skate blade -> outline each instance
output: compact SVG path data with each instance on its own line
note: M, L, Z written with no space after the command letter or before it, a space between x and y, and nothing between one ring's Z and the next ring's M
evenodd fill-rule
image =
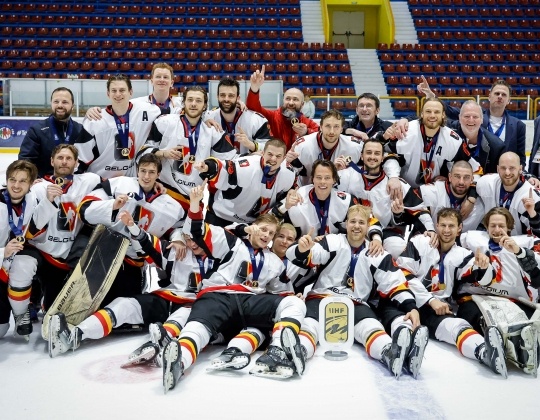
M131 359L126 362L119 367L123 368L127 368L135 366L139 366L143 364L146 364L151 366L153 365L159 367L160 367L157 362L157 356L156 356L152 359L153 358L148 358L148 355L153 352L148 352L143 354L142 354Z
M240 361L232 361L228 363L216 364L211 364L210 367L206 368L207 373L208 372L219 371L235 371L243 369L249 365L249 361L246 359L248 358L244 358Z
M399 347L400 353L399 357L395 360L392 366L392 371L394 374L396 379L400 380L399 379L402 373L404 363L408 353L410 349L411 341L411 336L409 331L405 327L400 333L396 342L397 346Z
M305 366L301 358L296 354L295 347L297 345L299 345L297 338L291 330L286 327L282 332L281 338L281 342L284 349L288 357L292 360L295 365L297 374L301 377L304 371Z
M502 342L501 340L495 331L490 330L489 335L490 345L493 346L493 343L498 355L496 362L496 369L498 373L502 375L506 380L508 376L506 363L504 355L505 355Z
M418 354L413 357L411 361L411 372L414 379L417 379L423 360L424 353L428 342L428 332L427 328L419 327L423 329L419 331L418 330L415 336L412 345L419 349Z
M259 367L255 367L248 372L252 375L271 379L275 379L279 380L288 379L292 377L294 373L292 369L278 368L277 367L277 371L270 371L264 368Z
M178 356L178 350L177 345L171 342L164 350L163 359L164 370L163 373L163 380L164 394L167 394L169 390L174 387L174 375L171 369L172 364L177 360Z

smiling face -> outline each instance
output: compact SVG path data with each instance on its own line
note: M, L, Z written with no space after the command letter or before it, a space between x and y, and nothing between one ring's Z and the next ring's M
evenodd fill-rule
M443 118L445 115L442 103L435 101L426 102L422 110L421 117L422 123L426 128L431 129L436 129L441 126L443 122Z
M379 108L376 107L376 103L373 99L365 98L361 98L357 104L356 112L360 120L364 125L364 126L368 128L372 126L379 112Z
M334 179L333 174L331 169L327 167L319 165L315 169L313 176L313 183L316 196L321 200L328 198L332 190L333 185L337 180Z
M322 133L323 141L330 146L334 145L338 141L343 128L343 124L341 120L331 116L326 118L321 122L321 126L320 128Z
M300 112L304 102L303 99L303 93L297 89L293 88L286 91L283 98L282 113L285 115L284 111L289 110L295 113Z
M138 172L138 178L139 184L146 193L152 190L160 174L156 165L152 163L144 163L139 165Z
M519 157L517 154L511 152L507 152L502 154L499 160L499 163L497 167L497 171L500 177L502 185L508 190L516 186L519 181L520 176L522 168L520 164Z
M367 231L369 227L369 220L365 216L365 215L358 211L351 211L348 216L346 224L347 236L348 241L351 245L355 246L359 246L365 239Z
M467 138L476 138L477 135L483 121L483 116L482 111L480 106L476 104L468 104L462 106L460 113L459 120L462 130L464 134Z
M296 232L293 228L281 227L275 237L273 241L272 251L277 255L282 258L284 257L287 250L296 240Z
M196 255L200 256L205 254L204 250L200 247L197 244L189 235L184 235L184 240L185 242L187 247L190 248L193 254Z
M107 92L107 95L110 99L114 107L116 105L120 107L129 107L129 100L131 99L133 91L129 89L126 81L114 80L110 82L110 85Z
M188 91L185 98L184 105L184 112L188 118L197 118L202 115L206 108L205 100L205 96L203 92L199 91Z
M279 147L273 146L266 146L263 155L263 160L265 165L269 165L271 168L270 173L274 173L280 166L285 159L285 149Z
M382 162L384 154L383 153L383 146L379 142L369 141L364 144L362 152L362 160L364 163L364 168L370 173L375 173L379 172Z
M220 86L218 90L218 101L219 107L224 114L228 114L236 111L236 107L237 101L239 97L238 89L234 86Z
M19 170L15 170L7 179L7 190L13 204L21 202L24 197L29 191L32 184L30 176L27 171Z
M488 233L490 237L495 243L499 243L500 240L503 236L508 235L509 230L507 224L506 218L501 214L493 214L489 219L488 225L487 227Z
M65 120L69 118L72 112L73 108L73 103L71 98L71 94L67 91L58 91L53 94L51 100L51 106L54 118L58 120Z
M436 225L437 231L441 245L451 246L455 242L457 237L461 233L462 225L458 223L457 217L452 216L446 217L440 217Z
M277 224L263 222L258 224L259 232L257 235L250 235L250 241L253 247L253 248L257 249L266 248L270 243L273 239L276 233L277 229Z
M474 179L472 169L465 168L459 167L454 166L451 171L448 177L451 189L454 195L460 197L464 196L467 192Z
M153 89L154 93L158 93L169 94L170 89L173 85L174 81L173 82L172 76L170 70L163 68L155 68L152 76L150 80L152 85L153 85Z
M73 174L77 165L77 161L74 156L72 151L67 148L63 148L51 158L51 165L53 168L54 176L59 177L64 177Z

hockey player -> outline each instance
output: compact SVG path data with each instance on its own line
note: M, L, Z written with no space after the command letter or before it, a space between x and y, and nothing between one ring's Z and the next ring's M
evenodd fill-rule
M285 222L290 223L295 226L299 235L306 235L314 226L316 236L322 236L328 233L338 233L342 229L342 224L345 220L348 209L357 202L357 198L348 193L337 191L334 187L339 180L338 172L332 161L319 160L314 163L312 176L313 184L289 192L286 198L278 209L283 216ZM368 234L371 239L369 253L382 253L382 231L378 222L374 222Z
M388 152L398 154L403 161L401 176L412 186L416 188L420 185L430 183L441 177L446 178L453 162L464 160L470 162L476 175L482 175L482 168L471 156L462 139L452 130L445 126L444 104L438 98L432 98L425 101L422 109L421 118L410 123L406 136L401 140L391 140L385 147Z
M395 258L400 255L406 245L403 235L406 225L414 225L414 229L431 237L433 246L436 246L436 236L433 223L423 202L417 191L411 187L406 181L400 179L401 187L401 192L396 199L391 199L387 189L389 179L382 167L384 153L383 146L379 141L371 139L364 141L361 156L364 165L359 166L352 162L348 162L341 158L337 159L341 167L349 166L339 171L339 181L338 190L349 193L357 198L364 204L371 207L372 215L379 221L383 228L383 243L385 250Z
M200 177L209 180L209 187L216 193L210 195L209 203L206 215L206 222L224 227L234 223L251 223L261 214L271 211L278 201L285 197L288 191L295 186L296 176L291 167L284 162L286 147L282 140L273 139L266 142L262 156L256 155L243 157L238 159L223 161L212 158L196 163L194 169L200 173Z
M84 197L92 191L101 181L98 175L91 173L74 175L78 160L78 150L72 145L63 143L54 148L51 158L51 164L53 168L53 175L46 175L42 182L37 183L32 189L39 203L36 208L33 219L37 225L43 226L29 242L30 247L22 253L15 257L14 263L18 264L17 259L24 255L24 262L16 276L26 276L27 281L31 282L34 275L38 274L43 294L42 306L46 312L62 288L69 271L73 269L84 250L87 240L78 241L78 236L84 225L77 215L77 208ZM91 230L87 227L83 235L89 235ZM73 244L77 244L73 250Z
M368 246L366 236L370 215L369 208L356 204L348 210L346 224L347 234L327 234L320 242L315 243L310 235L305 235L299 239L298 244L289 248L286 254L291 261L297 261L301 264L319 265L320 271L317 280L306 298L307 311L300 335L300 343L308 358L313 356L318 339L320 301L326 296L341 296L351 299L354 303L354 338L365 347L369 356L384 363L396 378L400 377L403 366L416 377L421 366L424 350L428 340L428 333L426 327L419 327L420 321L414 297L408 287L403 273L398 269L390 255L386 252L378 256L369 256L367 252ZM374 287L381 296L388 296L397 307L407 314L392 323L392 338L388 335L367 302Z
M145 143L151 130L153 121L162 113L158 106L143 102L131 103L130 99L133 93L131 82L128 76L119 74L110 76L107 82L107 96L111 99L111 104L101 111L102 119L94 121L86 118L83 123L83 129L75 144L79 151L80 165L78 171L83 172L87 171L95 173L106 179L123 175L136 176L135 157Z
M138 226L149 233L159 238L172 228L181 226L180 222L184 217L184 212L180 205L167 195L155 192L156 181L161 171L161 162L156 156L149 154L140 158L137 166L138 178L124 177L119 177L104 181L100 187L84 198L78 209L81 219L92 226L101 223L127 236L127 231L119 218L119 213L123 210L130 212ZM141 284L143 260L139 254L140 248L136 242L132 242L126 254L125 261L112 286L104 300L104 305L117 297L128 297L141 293Z
M166 331L171 331L177 334L186 321L195 298L201 278L205 272L212 268L212 261L204 257L204 251L198 247L194 250L188 249L186 257L182 260L176 260L174 253L174 248L170 247L168 241L161 240L138 227L135 223L130 212L122 211L119 216L122 223L129 231L132 241L137 243L144 254L147 262L152 263L164 270L167 275L165 280L160 282L161 287L149 293L117 298L79 324L70 333L65 316L62 312L54 314L49 323L49 356L54 357L71 349L76 350L84 339L99 339L110 334L113 328L126 324L149 324L151 340L140 347L131 355L128 365L137 364L154 360L165 343L170 340ZM174 312L173 318L168 316ZM165 325L160 324L166 321Z
M519 162L519 156L513 152L505 152L500 158L497 168L498 174L489 174L482 177L478 181L476 187L476 191L478 195L482 200L486 209L490 209L497 206L506 208L512 216L515 222L514 226L512 230L512 235L528 234L532 233L536 236L540 236L540 196L530 182L526 181L523 175L523 169Z
M437 232L439 240L439 248L430 246L428 238L417 234L408 241L406 249L396 262L406 275L409 286L414 294L419 311L422 324L428 326L430 337L455 345L463 356L476 360L490 368L496 373L507 376L506 365L504 357L504 346L501 334L496 326L488 327L482 336L465 320L454 316L449 305L454 288L460 282L477 282L482 285L491 282L492 270L487 256L477 251L476 255L471 251L455 244L461 232L462 224L461 216L455 208L441 208L437 214ZM383 317L383 323L388 329L394 317L403 315L399 310L391 308Z
M174 73L173 69L169 64L161 62L153 65L150 78L153 89L151 95L139 97L131 99L132 104L140 102L145 103L150 103L156 105L161 108L163 114L179 114L183 107L182 97L178 96L171 96L170 91L174 84Z
M202 184L202 180L198 172L193 170L194 162L203 160L212 156L222 159L231 159L236 156L236 151L227 134L218 132L215 128L211 128L202 122L202 116L207 107L208 95L206 91L199 86L190 86L183 93L183 100L184 106L182 115L166 115L156 120L153 132L157 133L147 144L142 154L153 153L162 160L163 168L159 179L167 189L167 193L179 203L187 211L189 207L189 192L192 187Z
M448 176L448 180L438 180L431 184L420 185L420 190L424 203L430 211L435 224L438 211L443 208L453 208L461 211L462 206L465 201L474 202L474 206L472 211L463 221L463 231L475 230L481 222L484 212L484 206L482 200L478 200L474 197L469 197L468 195L474 180L473 171L469 162L463 161L458 161L453 164Z
M267 119L260 114L249 110L241 110L237 108L239 99L240 87L239 82L231 78L225 77L218 84L217 91L219 108L207 112L205 117L220 123L221 127L229 136L237 152L243 155L260 150L259 142L264 142L271 138Z
M514 220L510 212L505 207L494 207L485 214L484 222L488 232L470 231L461 236L462 245L477 253L485 253L489 258L494 274L490 282L460 282L457 291L457 296L459 307L457 315L470 323L476 331L480 331L484 322L489 326L495 323L500 327L506 342L506 355L509 360L523 368L525 372L536 376L538 364L538 352L537 327L528 320L533 316L534 310L526 302L536 302L540 285L540 269L538 265L538 257L532 248L537 246L538 239L531 236L510 236L513 229Z
M267 249L277 229L278 221L273 215L266 214L259 217L255 222L257 229L245 242L224 229L204 223L200 203L204 194L205 182L200 186L194 187L190 194L190 209L187 226L189 226L194 241L219 263L211 273L207 273L187 323L180 335L179 341L173 340L165 348L163 354L163 383L165 392L175 387L184 370L192 365L201 349L225 327L230 328L230 323L238 323L238 330L248 325L265 330L273 329L271 343L266 353L258 359L254 374L292 376L294 372L302 374L304 366L296 335L305 313L305 304L295 296L284 296L265 294L267 284L281 275L285 267L278 257ZM284 338L284 349L282 342L282 331Z
M278 110L270 110L262 107L259 96L260 88L264 84L265 76L265 66L263 65L260 71L256 70L251 76L250 81L250 88L246 100L246 104L248 108L263 115L268 120L272 136L283 140L289 150L296 139L305 135L317 132L320 126L314 121L304 116L301 112L304 100L304 94L298 89L292 88L285 91L283 97L283 104Z
M27 246L27 240L38 230L34 225L31 230L33 212L37 204L37 199L30 189L37 176L37 166L25 160L18 160L11 163L6 170L6 188L0 191L0 256L2 256L2 266L0 270L0 337L4 336L9 328L9 321L12 310L14 315L15 325L15 334L27 337L32 331L32 327L28 305L31 293L31 283L18 275L24 265L24 257L19 258L17 264L13 265L15 254L23 252Z
M82 129L82 125L71 118L71 114L74 106L74 97L72 91L65 87L59 87L54 89L51 95L51 105L52 113L48 118L37 123L29 128L21 144L19 155L19 159L25 159L35 164L38 169L38 177L52 174L52 169L50 162L51 154L55 146L62 143L72 144L79 135Z

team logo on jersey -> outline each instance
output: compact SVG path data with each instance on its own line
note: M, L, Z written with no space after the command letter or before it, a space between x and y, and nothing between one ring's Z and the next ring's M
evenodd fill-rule
M502 265L501 261L499 257L495 255L490 255L490 261L493 268L495 272L495 279L494 279L496 283L501 283L502 281Z
M154 213L148 209L141 206L138 204L132 214L135 223L143 230L147 231L151 224L154 216Z
M370 200L361 198L356 200L359 202L357 203L363 206L370 207L372 207L372 204Z
M192 171L192 167L195 162L195 156L191 156L190 153L189 147L185 146L181 146L178 151L182 152L182 156L181 160L175 161L173 165L175 170L181 173L186 175L190 175Z
M240 167L246 167L250 166L250 164L248 160L244 159L240 160L239 159L239 163L238 161Z
M347 194L341 191L337 191L336 193L339 198L343 200L345 200L347 198Z
M76 209L77 207L74 203L70 202L60 202L59 209L60 210L57 217L57 226L58 230L63 231L73 231L75 227L75 224L77 217Z

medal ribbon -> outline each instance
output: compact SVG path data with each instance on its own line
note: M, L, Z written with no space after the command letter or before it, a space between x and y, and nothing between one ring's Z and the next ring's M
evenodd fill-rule
M13 211L13 207L11 199L6 189L3 193L8 213L8 220L11 230L16 237L23 235L23 229L24 215L26 204L25 198L21 204L21 210L18 221L16 226L14 222Z
M495 133L491 125L491 123L488 123L488 130L492 133L496 135L499 138L505 128L506 118L506 116L503 120L501 125L497 131Z
M502 250L502 248L499 244L495 243L492 239L489 239L488 246L490 251L493 252L498 252Z
M114 111L111 106L107 106L107 110L114 118L118 133L121 145L121 148L129 148L129 114L133 106L130 101L127 113L122 116L118 116Z
M365 247L365 243L359 247L355 249L351 247L351 259L348 272L348 277L350 278L354 278L354 273L355 269L358 259L358 257L360 253Z
M319 159L330 160L333 154L339 143L339 138L336 142L332 149L326 149L324 146L322 139L322 134L320 131L317 135L317 141L319 148L321 152L318 157Z
M502 184L500 188L499 203L499 207L504 207L507 209L509 209L513 199L514 195L514 194L523 184L523 179L520 179L513 192L507 192L504 188Z
M259 264L257 265L255 252L250 242L246 240L244 240L244 242L248 249L252 266L253 277L253 281L258 281L261 272L264 264L264 255L263 251L259 252Z
M184 127L185 133L187 133L186 137L188 138L190 154L190 159L191 157L195 158L195 154L196 154L199 136L202 120L199 120L195 127L192 126L185 115L180 115L181 121Z
M421 125L420 128L424 144L424 148L423 152L425 156L429 151L429 157L425 161L421 159L422 172L424 179L425 183L431 183L431 165L436 147L436 146L440 132L440 128L436 133L429 142L425 133L425 129L424 125ZM426 169L429 169L429 173L426 173Z
M171 99L170 95L164 103L158 103L155 98L153 94L152 95L151 93L150 98L151 103L156 105L161 108L166 110L170 108L171 103Z
M243 111L237 110L234 118L232 122L227 122L224 117L222 113L220 111L221 122L221 126L225 129L226 133L230 135L230 138L233 143L234 147L238 150L240 150L240 143L235 140L235 131L236 125L239 119L242 114L242 112Z
M49 115L49 126L52 132L55 145L59 145L62 142L59 137L55 121L57 120L51 115L50 117ZM69 119L65 136L63 143L70 143L70 139L72 134L73 128L73 122L70 117Z
M314 193L314 189L312 189L309 194L311 200L315 207L317 216L320 224L320 227L318 231L318 236L326 234L326 228L329 210L330 201L331 197L328 197L324 202L324 206L321 212L320 201Z
M439 285L439 289L441 289L441 287L440 286L441 284L445 284L444 269L444 260L447 254L448 253L441 253L440 255L439 268L439 272L438 277L439 277L438 281ZM443 291L445 289L443 288L442 288Z

